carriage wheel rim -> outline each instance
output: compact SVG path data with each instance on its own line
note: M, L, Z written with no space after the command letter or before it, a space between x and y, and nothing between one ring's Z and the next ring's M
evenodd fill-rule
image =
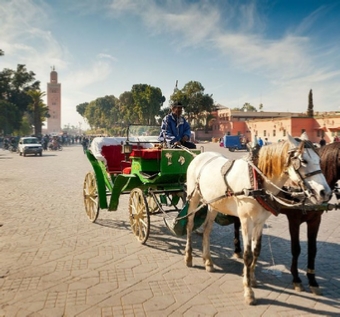
M145 195L141 189L136 188L131 191L130 195L129 204L129 218L132 231L139 242L143 244L147 241L149 235L150 227L150 217L149 210Z
M88 217L90 221L95 222L97 218L99 213L99 209L98 194L96 180L94 174L90 171L85 177L83 189L84 201L85 209L87 216Z

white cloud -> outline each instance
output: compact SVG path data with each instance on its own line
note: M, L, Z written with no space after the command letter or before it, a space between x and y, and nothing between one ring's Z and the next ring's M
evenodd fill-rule
M119 61L118 60L117 58L109 54L101 53L99 55L98 53L98 58L103 59L107 59L111 60L115 62Z

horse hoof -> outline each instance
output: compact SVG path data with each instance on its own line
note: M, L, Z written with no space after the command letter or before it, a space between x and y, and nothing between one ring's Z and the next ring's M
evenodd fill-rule
M256 305L256 299L254 298L245 298L245 303L248 305Z
M310 289L313 294L318 296L322 295L322 290L318 287L310 286Z
M192 267L193 265L192 261L190 262L185 261L186 266L188 267Z
M302 283L293 283L294 290L298 292L306 291L305 290L303 286Z
M215 271L214 266L210 265L208 265L205 267L207 272L214 272Z
M241 251L240 253L236 253L236 251L233 255L233 258L237 259L241 259L242 257Z

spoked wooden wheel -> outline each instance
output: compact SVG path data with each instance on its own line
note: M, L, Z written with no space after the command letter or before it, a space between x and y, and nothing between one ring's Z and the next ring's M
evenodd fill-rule
M142 190L138 188L134 188L130 193L129 204L129 215L130 223L132 231L140 242L144 245L147 240L149 235L150 229L150 215L148 206L146 198Z
M85 210L88 217L91 222L95 222L98 217L99 213L99 203L97 186L95 177L93 172L88 172L85 177L83 188L83 191Z

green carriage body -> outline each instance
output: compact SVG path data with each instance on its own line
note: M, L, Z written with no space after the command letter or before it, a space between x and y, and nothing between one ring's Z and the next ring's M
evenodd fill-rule
M99 200L99 205L101 209L107 209L111 211L117 210L119 202L119 198L121 194L129 193L132 189L137 188L144 190L151 188L165 190L177 190L184 191L183 187L186 180L186 172L189 165L193 158L201 152L200 150L192 150L191 152L181 149L156 149L153 151L157 154L155 158L145 158L141 156L131 156L131 169L128 170L130 173L115 173L110 174L104 161L98 160L88 149L87 156L94 170L97 185ZM107 201L108 194L111 195L110 202ZM139 150L144 151L145 149Z

